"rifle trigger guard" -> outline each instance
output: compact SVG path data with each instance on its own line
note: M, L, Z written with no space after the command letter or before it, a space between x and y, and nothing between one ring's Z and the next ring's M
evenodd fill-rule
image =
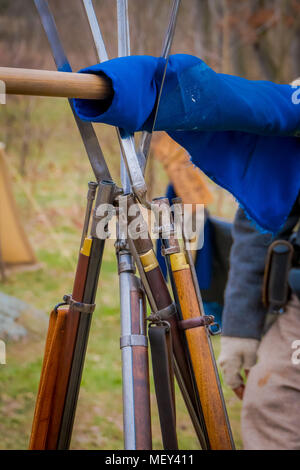
M87 304L75 301L72 297L72 295L65 295L63 298L65 305L69 305L71 309L82 313L91 314L94 312L96 305L97 304Z

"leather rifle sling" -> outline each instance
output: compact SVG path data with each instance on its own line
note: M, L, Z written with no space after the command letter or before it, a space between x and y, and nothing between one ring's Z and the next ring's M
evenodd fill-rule
M175 393L173 360L172 345L172 340L170 326L163 324L164 325L152 326L149 327L149 337L151 349L153 374L160 422L164 449L169 450L178 450L178 444L176 430Z

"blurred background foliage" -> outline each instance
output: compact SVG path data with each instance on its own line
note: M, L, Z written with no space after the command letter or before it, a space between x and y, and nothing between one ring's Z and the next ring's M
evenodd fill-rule
M19 298L46 312L61 299L62 295L71 291L84 212L87 183L92 177L85 152L66 100L31 97L8 96L6 106L0 106L0 141L6 145L14 192L21 212L22 220L40 263L35 270L10 272L8 281L0 285L1 291ZM183 0L173 47L173 53L186 53L199 56L218 72L233 74L252 79L264 79L287 83L300 76L300 0ZM122 447L120 355L118 346L119 332L118 282L113 244L109 243L105 253L96 312L94 319L76 422L72 447L84 449L98 448L115 449ZM37 332L19 343L8 345L7 366L0 366L0 448L7 449L27 448L35 396L37 390L45 332ZM0 48L1 66L49 69L56 69L33 0L0 0ZM80 0L64 1L50 0L59 31L74 70L95 63L96 55L88 25ZM171 0L129 0L132 54L159 55ZM110 57L117 56L116 3L111 0L93 0ZM114 130L99 124L96 131L114 177L119 180L119 151ZM235 199L209 181L215 200L208 208L214 214L231 220L236 208ZM161 164L152 157L148 170L147 180L151 196L162 195L168 182ZM179 399L178 423L181 448L192 449L198 447L183 404ZM240 403L225 386L225 393L237 445L241 447L239 424ZM153 399L155 447L160 446L157 416ZM215 345L217 352L219 345L217 339Z

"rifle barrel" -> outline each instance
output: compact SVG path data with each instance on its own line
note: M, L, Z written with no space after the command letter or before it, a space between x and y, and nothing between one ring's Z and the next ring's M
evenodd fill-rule
M113 94L112 87L109 80L104 77L91 74L87 74L41 70L0 67L0 80L5 83L5 92L8 94L56 97L78 98L87 99L99 99L101 100L110 98Z

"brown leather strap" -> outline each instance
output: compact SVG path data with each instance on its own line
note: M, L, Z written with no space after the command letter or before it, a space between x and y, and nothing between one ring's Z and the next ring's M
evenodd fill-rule
M175 393L174 380L174 375L171 332L168 324L162 324L161 325L149 327L149 337L151 348L152 361L155 389L159 413L163 444L165 450L178 450L178 444L176 430Z
M178 325L181 330L186 330L194 328L201 327L213 324L214 322L214 316L210 315L200 316L197 317L184 320L178 322Z
M264 305L270 312L277 313L283 310L288 300L289 292L288 280L289 272L291 268L294 250L293 246L289 241L283 240L277 240L269 246L265 267L263 287L263 301Z

